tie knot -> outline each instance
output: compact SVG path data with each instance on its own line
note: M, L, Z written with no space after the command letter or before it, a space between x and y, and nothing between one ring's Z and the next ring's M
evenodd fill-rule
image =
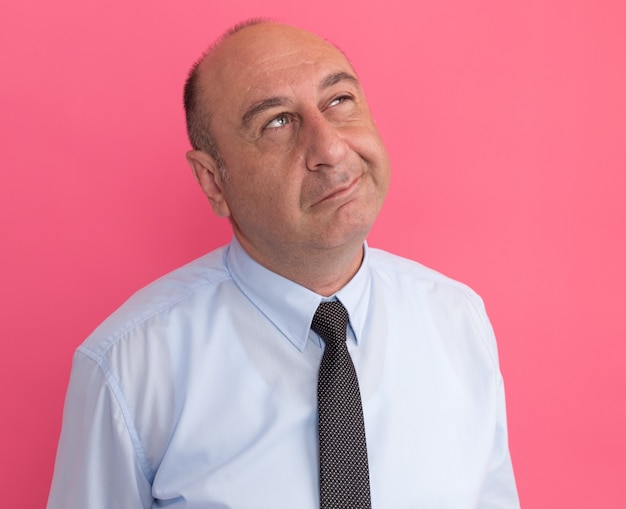
M330 301L328 302L322 302L318 307L312 321L311 328L322 337L326 344L337 344L346 341L346 336L347 326L349 321L349 317L346 308L338 301Z

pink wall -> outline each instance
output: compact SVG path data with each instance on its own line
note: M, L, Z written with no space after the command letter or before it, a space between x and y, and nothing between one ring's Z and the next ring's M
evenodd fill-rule
M626 11L622 0L497 0L385 1L363 8L363 2L265 0L262 8L253 0L169 2L165 0L56 1L5 2L0 17L0 196L1 430L0 479L3 507L38 508L44 506L51 476L72 352L97 324L135 290L165 272L229 240L228 226L214 217L186 167L181 88L188 67L212 38L235 21L252 16L271 16L318 31L346 49L359 71L393 162L394 178L389 199L369 243L419 260L470 284L484 296L497 333L508 394L511 447L523 506L527 509L622 508L626 463L626 346L626 267L626 35Z

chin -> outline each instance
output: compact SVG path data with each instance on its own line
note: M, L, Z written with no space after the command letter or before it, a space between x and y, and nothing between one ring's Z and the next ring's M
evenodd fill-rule
M352 246L356 248L363 244L373 225L373 222L368 224L356 223L351 223L339 225L335 224L325 233L321 233L320 236L323 236L327 242L328 248L335 248L348 247Z

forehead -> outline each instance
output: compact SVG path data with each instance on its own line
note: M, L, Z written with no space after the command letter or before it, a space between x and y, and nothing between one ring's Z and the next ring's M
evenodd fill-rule
M291 26L269 23L262 23L255 25L249 26L229 36L215 48L213 62L215 68L226 67L239 68L243 66L252 71L256 70L260 71L277 67L288 66L295 63L312 63L333 62L349 65L345 57L336 47L314 34Z
M253 100L257 100L268 94L272 95L289 90L309 88L316 89L324 78L333 73L346 72L355 75L354 70L341 51L329 43L311 33L288 26L264 23L245 28L222 41L207 57L201 70L203 86L210 112L215 112L227 104L233 106Z

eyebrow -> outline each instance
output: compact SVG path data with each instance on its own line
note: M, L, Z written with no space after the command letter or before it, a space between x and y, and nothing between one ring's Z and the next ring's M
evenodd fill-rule
M254 103L247 109L242 118L243 125L247 127L249 126L253 118L262 112L268 109L278 106L284 105L287 101L286 97L280 97L271 97Z
M286 104L289 100L285 97L279 96L274 96L254 103L246 110L242 118L242 122L245 127L248 127L256 116L268 109ZM320 83L319 88L321 90L331 87L343 81L347 81L359 86L359 80L350 73L343 71L327 75Z
M332 73L323 79L320 85L320 89L328 88L343 81L347 81L352 83L357 86L359 83L358 79L350 73L343 71L340 72Z

